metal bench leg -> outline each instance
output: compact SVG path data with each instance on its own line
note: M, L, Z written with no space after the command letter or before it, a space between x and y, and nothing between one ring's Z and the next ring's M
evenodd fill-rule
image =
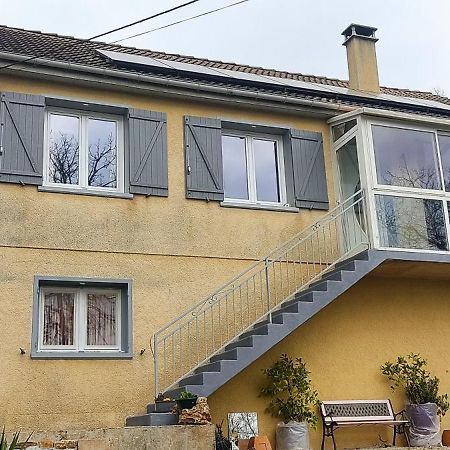
M334 430L332 427L331 431L331 435L333 443L333 446L334 450L337 450L335 439L334 434Z
M332 439L333 445L333 449L336 450L337 450L334 434L334 427L332 426L328 426L324 425L323 428L323 433L322 437L321 450L325 450L325 443L326 437L331 437Z

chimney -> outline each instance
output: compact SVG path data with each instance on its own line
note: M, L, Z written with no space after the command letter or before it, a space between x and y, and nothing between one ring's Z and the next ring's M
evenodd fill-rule
M375 43L379 40L375 36L376 28L355 24L351 24L341 33L345 38L344 44L347 51L347 58L349 77L349 86L352 89L374 93L380 93Z

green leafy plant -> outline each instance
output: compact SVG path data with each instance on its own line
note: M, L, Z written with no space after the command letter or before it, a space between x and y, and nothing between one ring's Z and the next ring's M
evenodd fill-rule
M198 398L196 397L198 396L192 393L187 391L182 391L177 399L178 400L194 399Z
M9 445L5 434L5 427L3 427L3 429L2 433L0 437L0 450L15 450L17 447L20 433L18 432L14 433L12 439L12 440ZM24 443L28 442L31 436L31 433L30 435Z
M287 424L290 420L301 422L306 421L312 428L316 427L318 419L314 409L319 404L318 394L313 388L309 377L310 373L307 369L305 363L299 358L292 360L285 353L275 362L271 368L262 370L268 379L267 385L261 388L261 395L267 397L272 397L266 410L273 416L280 418Z
M385 362L381 367L381 372L392 382L391 387L392 391L398 388L404 389L406 397L411 404L416 404L435 403L438 408L438 414L444 416L449 409L448 394L439 395L439 380L436 376L432 376L427 369L426 371L427 361L418 354L412 353L406 356L398 356L396 362Z

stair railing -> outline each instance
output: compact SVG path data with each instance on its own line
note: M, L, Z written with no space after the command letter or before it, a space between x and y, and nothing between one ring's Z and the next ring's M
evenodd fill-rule
M282 303L318 279L338 262L368 247L366 203L364 191L360 190L328 212L317 221L309 226L267 255L233 278L205 299L195 305L155 333L153 339L155 395L159 393L162 386L164 391L173 387L183 378L205 363L234 339L266 317L271 321L271 313Z

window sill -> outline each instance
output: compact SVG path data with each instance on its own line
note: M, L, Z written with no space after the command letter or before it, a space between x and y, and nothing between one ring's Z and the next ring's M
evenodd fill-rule
M295 207L280 205L270 205L262 204L248 203L233 201L229 201L225 200L219 204L223 207L238 208L258 210L263 210L281 212L299 213L299 208Z
M116 192L96 191L84 189L69 188L65 187L47 186L38 186L38 191L42 192L46 192L68 194L85 195L89 196L104 197L120 198L127 199L132 199L134 198L133 194Z
M113 351L109 352L93 352L95 351L87 352L81 352L59 351L34 351L30 354L32 359L52 360L59 359L91 359L95 360L100 359L132 359L133 357L132 353L128 352Z

